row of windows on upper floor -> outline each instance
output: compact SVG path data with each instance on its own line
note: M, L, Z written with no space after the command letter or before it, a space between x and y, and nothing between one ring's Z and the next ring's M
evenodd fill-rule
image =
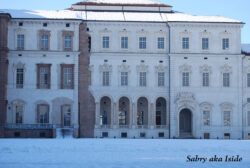
M41 50L49 50L50 48L50 33L51 32L42 30L40 31L39 42L39 46ZM73 31L63 31L63 50L66 51L72 51L73 49L73 35L74 35ZM24 50L25 46L25 35L23 34L17 34L17 50ZM138 40L138 48L141 50L145 50L148 48L147 45L148 41L146 36L140 36ZM122 36L120 39L120 48L123 50L128 50L129 48L129 37L127 36ZM157 37L157 49L160 50L164 51L166 49L165 40L166 42L165 37ZM110 36L102 36L102 46L101 44L102 49L110 49L110 42L111 44ZM210 42L208 37L206 37L201 39L202 50L204 51L208 51L210 47L209 46ZM182 49L185 50L189 50L190 48L190 38L188 37L182 37ZM230 41L229 38L222 38L222 50L227 51L225 50L229 50L230 44L229 45ZM89 51L91 48L91 36L89 39Z
M50 69L51 65L49 64L38 64L37 67L37 88L40 89L49 89L50 87L51 74ZM64 89L73 89L74 83L74 65L70 64L61 64L61 88ZM23 88L24 82L24 68L17 68L16 71L16 87L19 88ZM156 79L158 88L159 87L165 87L166 85L166 72L162 71L158 71L160 72L157 72L157 77ZM148 82L147 72L143 71L138 73L138 85L141 87L147 87L147 80ZM189 87L191 82L191 72L187 71L184 71L180 74L182 74L182 86L185 87ZM102 86L111 86L111 71L103 71L102 74ZM208 71L204 71L201 78L203 87L210 87L211 75L212 74ZM231 85L231 73L229 72L223 72L222 75L222 86L225 87L230 87ZM120 72L120 85L123 86L128 86L129 84L129 72L127 71L122 71L124 72ZM250 88L250 73L247 73L246 78L246 86ZM89 72L89 84L91 84L91 72Z
M42 50L50 50L50 42L51 44L50 35L51 37L50 32L51 31L41 30L39 32L39 42L38 40L39 45L39 49ZM62 31L63 46L62 46L64 51L72 51L73 49L73 42L74 32L72 31ZM17 33L16 42L16 49L19 50L24 50L25 48L25 38L26 38L24 33Z

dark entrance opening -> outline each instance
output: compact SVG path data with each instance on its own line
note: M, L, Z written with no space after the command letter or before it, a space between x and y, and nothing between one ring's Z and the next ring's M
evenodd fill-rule
M192 112L188 109L184 109L180 111L179 118L179 124L180 136L187 136L192 135Z

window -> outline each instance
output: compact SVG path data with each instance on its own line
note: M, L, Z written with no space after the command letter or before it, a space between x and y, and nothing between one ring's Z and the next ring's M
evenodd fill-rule
M230 133L224 133L224 139L230 139Z
M46 104L39 104L38 107L38 123L49 123L49 106Z
M103 36L102 43L103 48L104 48L108 49L109 47L109 43L110 39L109 36Z
M49 36L47 35L42 35L41 38L41 49L44 50L48 50L49 46Z
M223 116L224 120L224 126L230 126L231 125L230 112L231 111L224 111L224 118Z
M108 132L102 132L102 136L103 138L108 137Z
M146 86L146 72L140 72L140 75L139 73L140 77L139 82L139 86L147 87Z
M121 134L121 138L127 138L127 132L122 132Z
M230 87L230 73L223 73L223 87Z
M165 73L163 72L158 72L158 86L161 87L165 85Z
M182 75L182 85L185 86L189 86L189 72L183 72Z
M23 106L21 105L17 105L16 107L15 105L16 111L16 117L15 115L16 119L16 124L20 124L23 123Z
M92 77L91 79L92 75L91 77L92 72L90 71L88 71L88 84L91 85L92 81Z
M227 38L223 38L222 41L222 49L224 50L228 50L229 48L229 39Z
M24 78L24 69L22 68L17 68L16 73L16 88L23 88L23 84L24 80L23 82Z
M146 37L139 37L139 49L146 49Z
M247 116L248 120L248 126L250 126L250 111L248 111L248 118Z
M61 82L61 88L64 89L73 89L74 85L74 74L73 76L74 65L70 64L62 64L61 67L61 72L62 74L61 79L62 77Z
M210 126L210 111L203 111L203 125L206 126Z
M118 118L119 116L119 125L126 125L126 115L127 111L120 111L119 114Z
M156 111L156 125L161 125L161 111Z
M17 49L19 50L23 50L24 48L24 34L18 34L17 37Z
M51 64L40 64L36 65L38 66L37 83L37 88L40 89L50 89L50 68Z
M121 37L121 48L124 49L128 49L128 37Z
M65 50L71 50L72 48L72 36L68 35L64 36L64 44Z
M250 87L250 73L248 73L247 76L247 87Z
M164 37L158 37L158 49L164 49Z
M209 48L209 39L207 38L202 38L202 50L208 50Z
M62 107L63 121L63 126L66 127L70 127L71 125L71 105L63 105Z
M203 82L203 87L209 87L209 73L208 72L204 72L203 75L203 81L202 84Z
M109 86L110 84L110 72L109 71L105 71L104 73L103 71L103 86Z
M121 72L121 86L128 86L128 72Z
M163 138L164 136L164 132L159 132L158 135L159 138Z
M189 49L189 38L187 37L183 37L182 40L182 49Z

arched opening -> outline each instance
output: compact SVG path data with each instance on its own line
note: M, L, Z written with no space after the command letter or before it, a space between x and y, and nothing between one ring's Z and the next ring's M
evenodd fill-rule
M147 125L148 123L148 100L144 97L142 97L138 99L137 104L137 124L138 126Z
M100 126L110 125L111 123L111 99L108 97L106 96L101 99L100 108Z
M119 99L119 110L118 114L119 126L125 126L129 125L130 109L130 103L128 98L127 97L123 97Z
M156 126L166 125L166 116L167 118L166 109L167 109L166 104L166 100L163 98L161 97L157 99L156 102L156 114L155 118L156 122Z
M179 126L180 136L192 135L192 112L188 109L184 109L180 111L179 118Z

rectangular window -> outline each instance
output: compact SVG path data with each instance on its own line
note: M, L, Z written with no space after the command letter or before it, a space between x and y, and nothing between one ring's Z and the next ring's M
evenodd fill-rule
M49 36L47 35L42 35L41 38L41 49L44 50L48 50L49 46Z
M223 87L230 87L230 74L228 73L223 73Z
M161 87L165 85L165 73L163 72L158 72L158 86Z
M44 104L40 104L39 106L38 104L38 123L49 123L49 106Z
M145 87L146 87L146 72L140 72L140 78L139 85Z
M158 37L158 49L164 49L164 45L165 47L164 42L164 37Z
M109 47L109 41L110 43L109 39L110 40L109 36L103 36L102 42L103 48L104 48L108 49Z
M73 68L71 67L67 67L63 68L63 88L66 89L72 89L73 87Z
M248 126L250 126L250 111L248 111L248 118L247 116L248 120Z
M121 37L121 48L124 49L128 49L128 37Z
M23 106L19 105L20 106L16 106L16 123L19 124L23 123Z
M205 126L209 126L210 124L210 111L203 111L203 125Z
M103 86L109 86L110 84L110 72L109 71L105 71L104 73L103 71Z
M207 38L202 38L202 50L208 50L209 48L209 39Z
M183 37L182 40L182 49L189 49L189 38L187 37Z
M209 73L208 72L204 72L203 75L203 87L209 87Z
M24 69L22 68L17 68L16 73L16 88L23 88L24 73Z
M229 39L227 38L223 38L222 41L222 49L224 50L228 50L229 48Z
M50 89L50 80L51 82L50 75L50 70L51 64L37 64L37 88L40 89Z
M121 86L128 86L128 72L121 72Z
M72 48L72 36L68 35L64 36L64 44L65 50L71 50Z
M230 112L231 111L224 111L224 126L230 126L231 125Z
M248 73L247 76L247 87L250 87L250 73Z
M140 37L139 40L139 48L142 49L146 49L146 37Z
M24 48L24 34L18 34L17 37L17 49L19 50L23 50Z
M182 85L185 86L189 86L189 72L183 72L182 75Z

